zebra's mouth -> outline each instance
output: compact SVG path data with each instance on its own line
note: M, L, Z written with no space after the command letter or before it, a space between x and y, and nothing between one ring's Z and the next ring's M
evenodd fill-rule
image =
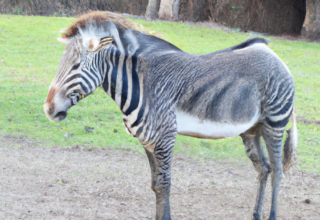
M88 95L84 94L81 94L81 92L71 92L71 94L70 92L68 96L71 100L72 107L73 105L77 105L79 101L86 97Z
M71 102L72 106L75 105L77 105L79 101L80 99L81 101L81 95L78 93L73 93L75 92L69 94L69 96L70 100L71 98Z

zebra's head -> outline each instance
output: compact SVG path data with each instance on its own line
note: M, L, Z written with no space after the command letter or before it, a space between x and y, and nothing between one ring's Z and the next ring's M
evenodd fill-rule
M103 73L97 74L98 70L94 70L92 70L92 67L97 61L97 57L102 48L109 47L117 47L117 41L119 41L119 29L124 28L130 28L131 23L121 16L110 12L92 12L81 17L68 28L62 38L58 38L58 40L66 45L66 49L63 54L60 62L60 66L56 75L50 86L48 95L44 105L44 111L49 120L60 121L64 120L66 118L68 109L79 102L80 100L94 92L95 89L101 85L103 77Z
M44 110L48 119L60 122L66 118L68 109L79 102L80 100L94 92L101 82L101 78L92 79L86 74L90 74L90 70L84 67L89 66L96 52L101 48L112 42L112 38L105 38L103 41L97 38L93 38L86 42L82 38L76 39L58 38L58 40L66 44L66 49L63 54L60 62L60 66L56 75L50 86L48 95L44 105Z

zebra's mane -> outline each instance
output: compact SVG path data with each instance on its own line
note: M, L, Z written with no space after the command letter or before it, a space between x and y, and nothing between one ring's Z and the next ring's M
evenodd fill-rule
M112 12L94 11L80 16L64 33L66 38L72 38L76 37L78 38L85 37L82 35L87 35L89 34L98 37L103 33L100 32L104 32L104 27L107 22L112 22L117 28L126 29L138 30L138 26L134 23L125 18L119 14L113 13Z

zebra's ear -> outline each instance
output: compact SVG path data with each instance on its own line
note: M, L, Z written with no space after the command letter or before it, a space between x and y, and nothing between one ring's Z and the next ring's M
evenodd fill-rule
M67 45L70 41L70 39L61 37L60 37L56 39L58 40L58 41Z
M96 52L106 46L110 44L113 44L111 43L115 40L111 37L107 37L103 38L100 39L98 38L93 38L89 40L89 42L88 51L92 52Z
M89 40L88 51L93 52L97 51L97 50L99 47L100 39L98 38L93 38Z

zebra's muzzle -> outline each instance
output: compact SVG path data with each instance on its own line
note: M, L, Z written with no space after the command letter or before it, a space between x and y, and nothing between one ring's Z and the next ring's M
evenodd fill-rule
M67 117L67 113L68 109L72 106L71 100L69 99L65 99L64 102L45 102L43 108L44 106L44 111L48 119L51 121L61 122L62 121Z

